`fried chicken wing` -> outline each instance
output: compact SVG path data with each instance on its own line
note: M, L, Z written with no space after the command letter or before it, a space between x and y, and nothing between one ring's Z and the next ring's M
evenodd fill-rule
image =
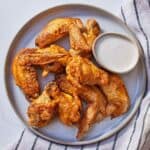
M40 47L41 48L45 47L61 38L66 35L68 34L69 30L69 26L72 24L76 24L79 28L83 28L83 25L81 20L77 18L56 18L58 19L54 19L49 22L42 30L37 37L35 41L36 45Z
M58 106L58 111L59 117L62 122L67 125L72 125L79 122L80 118L81 108L81 103L79 98L77 97L79 96L73 96L69 94L65 93L61 91L60 90L55 82L51 82L53 83L49 84L50 89L49 93L50 91L50 97L54 98L52 99L57 99L59 101Z
M56 57L55 61L52 62L54 63L50 63L46 65L41 66L43 71L42 74L43 77L47 76L49 73L60 73L64 71L65 69L65 67L70 57L70 55L68 51L61 47L57 45L51 45L49 51L51 51L58 54L64 54L64 56L63 56L58 59Z
M70 48L70 53L73 55L80 55L85 56L90 54L91 50L91 49L88 44L85 37L83 35L79 27L74 24L72 24L69 28L69 35L71 50Z
M107 110L106 110L108 115L111 115L112 117L116 117L121 115L126 112L127 112L128 108L129 108L130 102L128 94L124 84L121 78L116 74L109 73L109 84L103 85L101 84L100 86L104 94L106 95L108 102Z
M69 33L70 43L71 47L70 52L72 55L80 55L88 57L90 57L92 49L92 47L93 43L96 38L100 33L100 28L97 22L95 21L97 20L92 19L88 19L86 25L85 31L83 32L79 27L74 24L72 24L69 28Z
M29 48L23 49L20 51L19 52L14 59L12 67L12 72L17 85L21 88L27 97L31 100L33 99L31 98L36 98L39 94L39 85L36 71L34 67L38 65L38 66L42 66L48 64L52 64L56 62L60 64L62 66L64 66L68 58L70 57L68 52L66 51L62 48L56 45L51 45L50 47L43 49L36 49ZM58 67L57 69L59 69ZM57 71L56 69L55 71Z
M30 65L28 64L37 65L41 65L50 64L56 62L58 62L62 64L62 65L66 64L66 59L67 61L68 57L70 57L69 53L63 48L57 45L52 45L49 47L41 49L39 48L32 49L28 48L23 50L20 54L19 56L21 60L21 65Z
M34 98L38 97L39 93L39 85L36 71L34 67L30 66L21 65L21 64L19 63L23 61L21 57L22 53L25 53L23 52L27 50L25 49L24 49L20 51L15 57L13 61L12 68L13 77L14 77L16 84L17 85L20 87L28 98Z
M36 99L29 105L27 113L28 115L29 121L28 121L31 126L36 127L43 127L49 124L49 123L55 115L57 109L58 101L57 99L51 99L50 94L49 96L50 89L49 91L49 86L50 85L46 86L44 90L40 96Z
M88 19L86 25L86 32L83 33L84 36L91 50L92 48L93 43L96 38L101 32L101 30L97 22L95 21L97 20L92 19Z
M56 81L60 89L65 92L73 95L77 95L83 99L87 104L86 110L85 111L82 117L80 122L79 123L79 129L77 134L77 138L79 139L83 138L83 137L88 131L92 125L94 123L103 119L106 115L106 99L105 97L99 89L95 86L89 86L83 85L78 89L76 89L76 87L72 85L72 83L68 80L67 79L65 75L59 75L58 77L57 75Z
M87 102L87 106L82 118L79 124L79 129L77 134L77 138L80 139L82 139L89 130L92 125L96 122L101 120L105 117L106 113L105 111L106 107L106 99L102 92L95 86L85 86L82 90L81 97ZM100 117L101 115L101 119Z
M78 56L74 56L70 62L68 63L66 68L67 78L69 80L73 83L73 85L77 86L84 85L96 85L107 84L109 80L107 72L95 66L89 59Z
M29 119L29 123L31 126L38 127L43 127L47 125L52 119L58 113L60 119L64 124L68 125L72 125L79 122L80 118L81 104L80 100L78 97L74 97L70 95L60 91L60 90L56 84L55 82L51 82L47 84L44 90L40 96L36 99L29 105L27 114L28 114Z

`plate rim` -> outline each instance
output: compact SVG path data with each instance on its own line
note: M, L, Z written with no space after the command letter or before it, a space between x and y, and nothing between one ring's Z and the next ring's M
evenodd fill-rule
M102 141L112 136L119 131L128 124L135 114L141 103L142 99L145 95L147 90L146 91L147 85L147 73L144 53L142 46L135 34L130 28L127 24L126 24L117 16L113 14L106 10L99 7L87 4L75 3L68 3L70 4L55 5L54 7L50 7L37 13L32 17L25 22L18 31L13 38L13 39L10 44L10 45L6 54L4 68L4 78L6 95L8 99L10 104L17 116L25 126L27 128L33 133L38 136L48 141L51 141L58 144L65 145L85 145L95 143L99 141ZM7 65L9 53L13 47L15 42L18 38L20 34L25 31L28 26L29 25L30 25L32 21L51 10L60 8L65 7L70 7L72 6L89 7L93 9L96 9L105 13L106 14L107 14L113 18L118 22L121 24L122 24L127 28L134 39L136 43L139 47L141 51L141 59L144 66L145 84L141 94L140 95L136 100L137 101L134 107L130 113L127 118L125 118L121 124L119 124L117 128L113 129L113 132L110 133L105 135L88 140L83 141L79 141L71 142L59 140L54 138L48 137L43 134L39 132L34 128L30 127L22 118L15 108L14 104L12 103L10 94L9 93L7 81Z

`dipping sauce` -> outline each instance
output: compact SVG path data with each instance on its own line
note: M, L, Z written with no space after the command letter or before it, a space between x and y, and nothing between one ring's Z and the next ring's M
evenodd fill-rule
M127 37L126 36L114 33L107 33L102 35L96 40L95 45L93 51L95 57L98 63L103 67L111 71L118 73L124 73L129 71L135 67L138 61L139 57L138 47L137 47L136 43L131 40Z

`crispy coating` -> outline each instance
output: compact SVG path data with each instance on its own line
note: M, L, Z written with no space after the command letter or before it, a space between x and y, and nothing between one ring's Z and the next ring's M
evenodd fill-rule
M79 55L89 57L92 55L92 47L93 43L96 38L100 33L100 28L97 22L95 21L97 20L92 19L88 19L86 25L86 27L83 33L82 31L79 27L74 24L72 24L69 28L69 32L70 44L71 48L70 51L71 55Z
M58 104L58 100L51 99L51 97L49 95L49 88L47 85L46 87L40 96L36 99L29 105L27 113L28 115L29 121L28 121L30 125L30 126L37 127L43 127L49 124L49 123L55 115L57 109L56 108Z
M86 32L83 33L84 36L91 50L92 48L92 46L94 41L99 34L101 34L101 30L99 25L98 24L95 19L88 19L86 23Z
M100 68L96 67L89 59L78 56L74 56L70 62L68 64L66 68L67 78L69 80L76 86L80 86L80 84L85 85L93 85L108 84L109 79L108 77L108 73Z
M37 72L36 74L35 66L42 66L46 64L50 64L56 62L64 66L68 58L70 57L68 52L62 48L56 45L51 45L50 47L43 49L34 49L30 48L22 49L16 56L13 61L12 70L13 75L16 83L23 91L28 98L32 101L32 98L36 98L39 94L39 85L37 77Z
M15 57L13 61L12 68L13 77L14 77L16 84L17 85L22 89L26 96L30 99L30 98L34 98L38 97L39 93L39 85L37 77L37 74L35 68L31 66L26 66L21 64L23 60L21 56L23 52L24 54L24 52L29 49L24 49L20 51Z
M58 106L58 111L59 117L62 122L67 125L72 125L78 123L80 119L81 115L80 112L81 114L81 108L82 106L79 98L77 97L79 96L74 96L60 91L56 83L54 82L50 84L51 88L51 92L50 90L51 95L50 96L59 101Z
M73 55L80 55L84 56L88 55L91 51L91 49L88 44L85 37L83 35L80 29L81 28L79 28L74 24L72 24L69 29L69 37L71 49L70 48L70 53Z
M66 58L67 60L69 56L70 56L68 52L63 48L57 45L52 45L49 47L41 49L39 48L32 49L28 48L23 50L20 54L19 56L21 60L20 63L22 65L30 65L28 64L37 65L41 65L50 64L56 62L58 62L62 64L63 65L67 64L66 63Z
M67 79L65 75L59 75L58 77L57 75L56 81L60 89L65 92L73 95L77 95L87 103L87 106L85 111L79 123L77 137L79 139L83 138L84 136L88 131L92 125L94 123L101 120L105 117L106 113L106 99L102 92L95 86L88 86L82 85L82 87L76 89L76 87L68 80Z
M77 18L56 18L58 19L54 19L49 22L42 30L37 37L35 41L36 45L40 47L41 48L45 47L61 38L66 35L68 34L69 30L69 26L72 24L76 24L79 28L83 28L83 25L81 20Z
M64 54L64 56L63 56L58 59L56 58L53 62L46 65L41 66L43 71L42 74L43 77L47 76L49 73L59 73L64 72L65 68L66 65L70 57L70 56L69 52L65 49L57 45L54 45L54 44L50 46L49 51L52 51L55 55L55 53L60 54Z
M105 117L106 117L106 99L102 92L95 86L84 86L82 90L81 97L87 102L87 106L82 118L80 122L79 123L78 131L77 136L78 139L82 139L89 130L90 128L95 122L100 121Z
M60 91L60 90L56 84L55 82L49 82L46 87L40 96L36 99L29 105L27 114L28 114L29 119L29 123L31 126L38 127L43 127L49 124L49 123L56 115L58 113L60 119L64 124L68 125L72 125L78 123L80 119L81 108L81 104L80 100L77 96L75 97L73 96Z
M65 68L62 64L58 62L56 62L46 65L41 66L42 70L43 70L42 73L42 77L46 77L49 73L54 73L58 74L64 72Z
M128 109L130 104L130 100L126 89L124 84L122 80L119 76L120 75L109 73L109 84L103 85L101 84L100 86L103 92L107 98L109 106L108 104L107 109L107 114L113 116L111 117L116 117L121 115L126 112L127 112Z

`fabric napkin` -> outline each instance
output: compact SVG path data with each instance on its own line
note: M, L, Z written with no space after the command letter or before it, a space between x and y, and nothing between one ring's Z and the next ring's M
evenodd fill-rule
M125 127L120 131L113 136L108 139L105 140L94 144L83 146L67 146L61 145L41 139L41 138L33 134L27 129L23 129L18 138L18 139L7 147L6 150L31 150L60 150L64 149L71 150L80 150L78 149L85 150L149 150L150 148L150 96L149 92L150 86L149 81L150 83L150 27L150 0L125 0L122 5L120 13L120 16L125 23L126 24L133 30L140 42L144 50L146 66L147 66L148 80L147 92L145 98L143 99L139 108L135 115L126 127Z

